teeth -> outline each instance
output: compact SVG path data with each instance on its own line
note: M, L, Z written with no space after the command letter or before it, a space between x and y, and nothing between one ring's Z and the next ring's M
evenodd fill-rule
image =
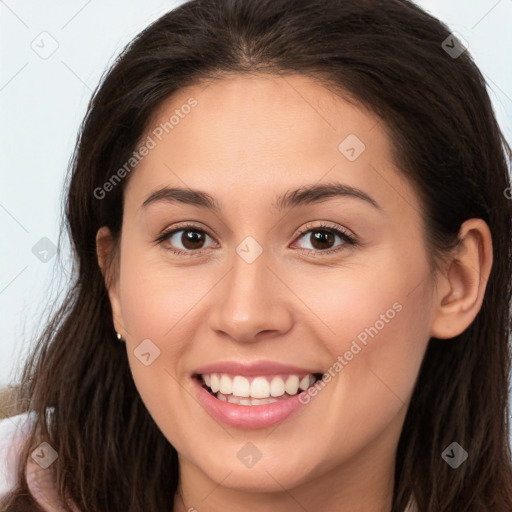
M276 398L282 397L286 394L292 396L309 388L316 380L314 375L310 374L303 376L296 375L282 376L267 376L247 377L238 375L234 376L213 373L202 375L203 381L220 400L241 405L260 405L277 401ZM257 402L253 403L252 398Z
M232 392L232 380L226 375L222 375L220 379L219 389L220 393L227 395L230 395Z
M256 398L247 398L237 397L232 395L226 396L218 392L216 396L219 400L226 402L226 401L233 404L246 406L265 405L279 401L275 398L258 399Z
M285 385L285 389L287 393L291 395L295 395L297 393L299 386L299 378L295 375L290 375L286 381Z
M218 391L220 386L220 383L219 378L217 374L211 374L210 379L211 381L210 386L209 386L214 393Z
M274 377L271 382L270 385L270 393L272 397L278 397L283 395L285 391L285 386L282 378L280 377Z
M264 377L256 377L251 384L251 389L250 393L251 397L258 398L268 398L270 395L270 386L268 380Z
M307 376L303 377L301 381L300 380L299 388L302 390L306 390L311 384L311 380L309 375L305 375Z
M240 376L235 376L233 380L232 389L232 395L240 397L249 397L251 390L251 386L247 378Z

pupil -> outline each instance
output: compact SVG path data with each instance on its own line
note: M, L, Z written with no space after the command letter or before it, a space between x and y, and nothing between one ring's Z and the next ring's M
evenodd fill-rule
M319 241L320 245L319 249L326 249L324 248L326 247L322 246L322 241L323 243L331 241L332 242L333 241L328 239L334 236L330 233L326 231L319 231L315 233L313 237L315 242L311 244L316 248L315 243Z
M195 231L185 231L182 238L182 243L183 243L185 247L192 249L196 249L195 245L199 245L200 246L203 240L202 239L202 235ZM187 244L192 244L192 247L187 247Z

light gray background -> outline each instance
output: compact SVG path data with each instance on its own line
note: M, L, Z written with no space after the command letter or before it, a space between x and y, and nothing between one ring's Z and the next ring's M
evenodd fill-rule
M0 174L0 224L2 232L2 262L0 280L1 341L0 346L0 388L14 379L17 361L23 359L36 334L48 303L65 288L70 268L68 257L69 244L64 243L62 256L47 254L48 262L41 261L31 250L35 246L44 251L47 246L36 246L44 236L54 245L58 244L64 180L68 162L72 154L80 122L85 114L86 105L103 72L126 43L151 22L181 2L112 0L106 3L99 0L35 1L0 0ZM508 140L512 142L512 0L420 0L418 4L446 23L469 43L469 50L487 79L499 121ZM52 45L58 47L50 57L44 53L53 49Z

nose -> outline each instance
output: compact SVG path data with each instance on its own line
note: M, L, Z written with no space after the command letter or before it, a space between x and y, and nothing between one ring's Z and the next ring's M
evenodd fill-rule
M280 337L291 329L293 322L293 315L294 295L286 285L286 276L280 275L279 266L272 263L264 252L252 262L247 261L242 257L235 253L232 266L223 279L215 286L209 317L209 327L220 335L241 342L254 342L271 337Z

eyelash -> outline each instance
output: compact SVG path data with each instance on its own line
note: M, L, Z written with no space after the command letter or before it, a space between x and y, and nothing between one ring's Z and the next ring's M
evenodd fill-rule
M318 231L327 232L339 236L345 243L333 249L321 250L299 249L299 253L327 255L328 254L336 253L344 249L346 245L353 246L357 246L358 242L354 237L350 235L340 226L333 227L325 224L315 226L308 225L298 232L298 239L310 232ZM213 238L207 231L197 226L191 224L187 224L182 226L164 231L155 241L155 244L162 245L170 236L180 231L194 231L204 233ZM178 255L184 255L192 257L202 254L206 249L192 250L185 251L180 249L175 249L171 247L164 247L164 249Z

